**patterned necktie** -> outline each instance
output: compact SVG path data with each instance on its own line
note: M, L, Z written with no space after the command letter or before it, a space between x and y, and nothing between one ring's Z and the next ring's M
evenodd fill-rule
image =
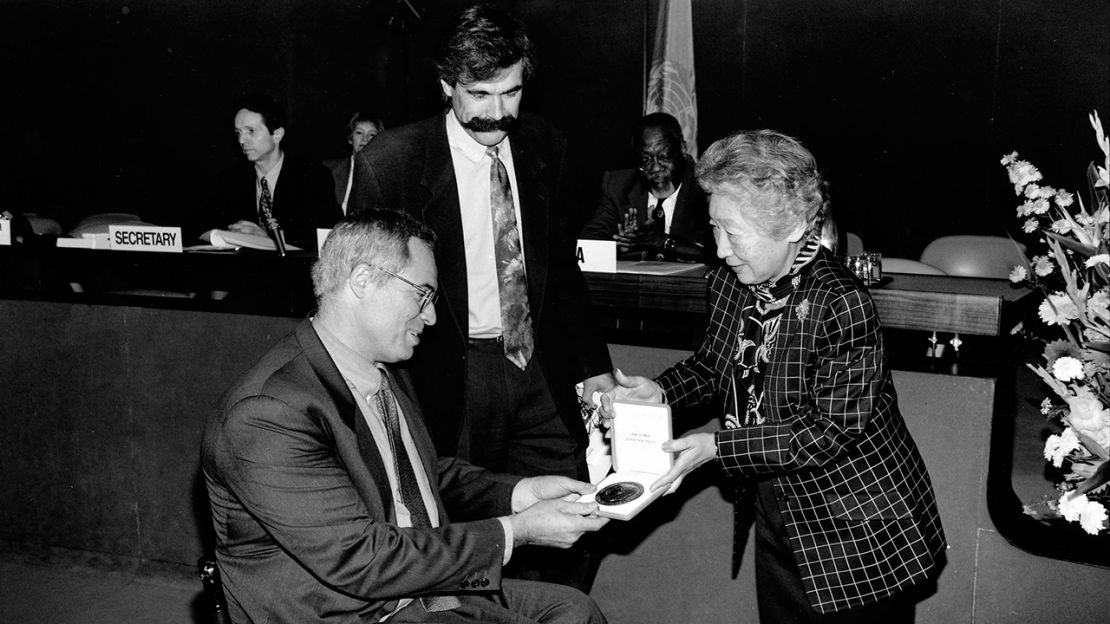
M273 240L280 255L285 257L286 253L283 233L278 222L274 216L272 211L273 205L272 197L266 177L261 177L259 180L261 188L259 207L260 214L259 221L260 225L268 232Z
M497 146L486 148L491 160L490 186L491 198L491 210L495 243L495 258L499 292L504 351L506 357L522 370L526 368L534 349L525 270L520 239L509 179L505 166L498 157Z
M397 479L401 495L402 502L409 512L412 528L422 529L431 527L430 518L421 493L415 472L402 438L401 427L396 399L391 389L388 377L383 370L379 391L372 396L376 408L386 424ZM426 611L435 612L450 610L462 605L454 595L424 596L420 600Z
M651 224L651 230L656 233L661 234L665 234L665 220L664 199L660 198L657 202L656 206L651 214L652 221Z

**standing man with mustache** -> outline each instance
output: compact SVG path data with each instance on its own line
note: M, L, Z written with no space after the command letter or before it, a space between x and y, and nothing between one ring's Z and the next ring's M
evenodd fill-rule
M611 362L575 259L575 231L564 204L565 138L540 118L519 111L524 88L535 67L533 45L520 23L500 8L478 5L460 13L435 63L448 110L429 119L380 134L362 153L368 173L367 196L358 204L370 208L401 209L427 223L437 234L436 261L444 291L435 309L442 322L429 329L410 366L440 455L455 455L492 470L524 475L557 474L587 480L585 453L588 442L574 386L583 381L586 396L613 386ZM583 550L570 555L538 550L518 573L523 578L553 581L588 589L591 579L590 564Z

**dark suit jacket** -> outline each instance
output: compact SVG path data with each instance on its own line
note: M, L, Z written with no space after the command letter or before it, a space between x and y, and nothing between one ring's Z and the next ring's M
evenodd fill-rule
M405 211L429 225L438 235L435 252L442 295L436 305L438 323L426 329L410 367L440 454L452 455L457 447L462 413L468 331L467 275L459 199L443 113L429 119L381 133L360 153L367 159L370 192L365 205L372 208ZM579 471L585 476L584 451L587 440L573 385L585 378L612 370L607 346L602 337L575 257L576 239L569 212L563 204L565 138L540 119L525 112L510 137L519 198L535 348L554 399L567 428L582 450Z
M928 472L898 410L895 389L885 359L879 321L871 298L845 267L825 249L800 273L801 283L788 299L764 378L764 424L722 430L717 433L718 456L726 474L739 479L771 480L811 606L824 613L872 602L925 580L937 567L945 549L945 541ZM709 274L710 319L704 342L693 356L658 377L671 405L680 407L714 399L725 402L732 392L731 362L746 319L742 313L754 297L726 266Z
M343 158L324 160L323 165L331 172L334 183L336 203L341 209L352 165L352 159L349 155ZM367 180L365 171L364 160L358 158L354 159L355 167L355 174L352 181L352 189L348 201L347 214L353 214L365 208L359 204L361 200L365 198L367 193Z
M398 529L385 468L365 421L348 388L310 323L305 321L279 342L227 392L206 428L202 448L202 461L217 539L216 555L234 621L298 622L373 622L396 606L395 598L433 593L458 593L499 588L505 543L503 528L495 516L509 514L514 477L496 475L450 458L437 459L405 372L393 375L397 395L430 480L439 487L440 529ZM464 523L448 523L448 514L457 519L488 518Z
M580 237L584 239L601 240L613 240L613 236L618 233L618 226L630 211L635 207L637 225L643 227L651 215L648 205L649 186L641 173L636 168L604 172L602 183L601 198L594 214L583 227ZM699 258L683 258L710 261L714 255L714 245L709 220L706 196L697 183L693 174L693 162L688 162L676 202L671 226L670 235L700 246L704 252Z
M332 180L326 169L319 162L306 161L285 152L281 173L273 193L273 214L284 230L286 242L311 251L317 250L316 228L332 228L343 215L334 199ZM225 229L229 224L241 220L258 222L258 211L255 186L257 177L253 164L247 161L242 161L221 175L216 186L207 220L198 234L212 228Z

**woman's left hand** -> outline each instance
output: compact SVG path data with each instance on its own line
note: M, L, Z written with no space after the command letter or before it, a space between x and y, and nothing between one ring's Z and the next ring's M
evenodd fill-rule
M670 487L665 494L669 495L677 490L686 474L716 457L716 450L715 435L711 433L696 433L666 442L661 446L664 451L678 453L672 468L651 485L651 491L655 491L663 487Z

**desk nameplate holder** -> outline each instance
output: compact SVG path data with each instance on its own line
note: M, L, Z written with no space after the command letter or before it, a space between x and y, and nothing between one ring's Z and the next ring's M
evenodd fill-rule
M179 253L183 251L181 231L181 227L140 226L136 225L111 225L108 229L108 243L111 250Z

